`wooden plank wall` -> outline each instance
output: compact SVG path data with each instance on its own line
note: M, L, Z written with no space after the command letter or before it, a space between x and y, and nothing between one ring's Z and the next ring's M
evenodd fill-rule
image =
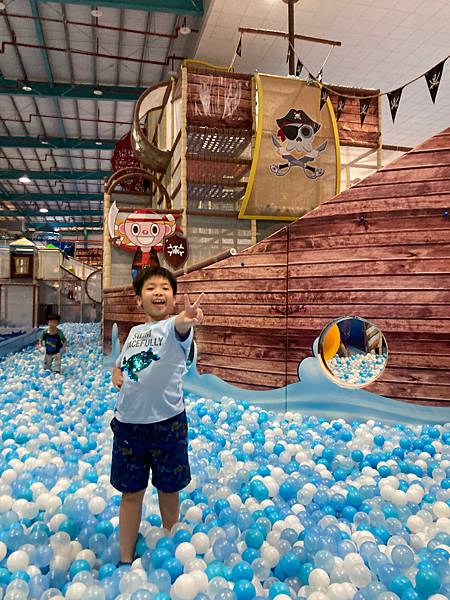
M145 322L145 316L141 308L137 306L133 289L130 285L125 287L117 287L103 290L103 350L106 355L111 351L111 335L113 323L117 323L121 345L123 344L132 326Z
M213 373L230 382L243 387L264 389L283 386L286 381L286 317L287 301L286 294L287 278L287 228L235 256L180 278L179 282L180 294L187 293L194 299L202 292L206 292L202 308L206 316L204 324L195 334L200 354L199 371Z
M203 127L220 127L244 129L252 129L253 125L252 104L252 76L248 75L196 67L188 67L188 89L187 120L189 124L197 124Z
M379 143L381 134L380 130L378 97L374 97L370 103L369 109L366 115L363 126L361 126L360 117L360 100L356 97L346 97L344 108L337 123L340 143L343 146L376 147ZM337 114L338 96L336 94L348 96L368 96L377 94L380 90L369 90L336 86L329 86L335 93L330 94L329 98L332 104L335 115Z

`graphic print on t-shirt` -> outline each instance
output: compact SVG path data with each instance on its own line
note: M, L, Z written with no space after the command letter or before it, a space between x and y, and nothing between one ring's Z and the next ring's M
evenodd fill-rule
M59 333L51 334L47 332L44 337L44 341L46 349L46 354L57 354L63 346Z
M154 360L156 361L160 359L159 355L155 353L152 347L147 350L145 350L124 359L120 370L127 373L129 378L134 381L138 381L137 373L149 366ZM126 349L136 347L161 345L164 337L159 337L153 336L151 331L146 332L136 332L126 346Z
M124 360L121 369L122 372L126 371L130 379L134 381L139 381L136 373L141 371L150 365L153 360L159 360L160 356L154 353L151 347L148 351L143 351L128 358Z

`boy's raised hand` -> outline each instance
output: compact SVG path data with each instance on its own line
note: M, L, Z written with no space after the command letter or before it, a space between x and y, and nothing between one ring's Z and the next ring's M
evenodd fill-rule
M184 320L185 324L195 325L199 325L203 320L204 315L202 310L200 307L200 303L204 295L203 292L192 305L191 303L188 294L184 294Z

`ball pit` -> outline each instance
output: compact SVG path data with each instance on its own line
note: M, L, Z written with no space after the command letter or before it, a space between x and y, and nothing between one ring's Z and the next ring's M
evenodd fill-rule
M378 355L369 353L355 352L348 357L340 356L337 354L327 361L328 366L334 375L340 380L348 384L357 385L364 385L368 382L376 379L383 371L386 365L388 359L387 354Z
M156 493L150 489L146 495L136 559L132 566L117 567L119 552L118 516L120 495L108 484L112 435L109 427L115 398L109 374L102 369L98 325L66 325L62 327L69 341L69 351L63 358L63 375L47 374L42 370L42 355L32 347L5 358L0 371L0 596L1 600L235 600L307 598L313 600L442 600L450 597L450 425L385 425L380 422L350 423L287 412L280 415L226 397L213 399L190 396L187 400L192 481L181 494L181 521L171 533L161 530Z

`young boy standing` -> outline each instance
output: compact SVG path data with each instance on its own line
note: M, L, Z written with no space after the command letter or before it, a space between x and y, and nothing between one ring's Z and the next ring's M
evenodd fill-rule
M113 369L112 383L119 391L115 412L111 425L114 435L111 472L111 483L122 495L119 517L121 558L121 563L133 563L135 547L141 519L143 499L148 483L150 469L152 473L152 483L157 489L163 527L170 530L179 519L179 491L188 485L191 479L188 457L187 424L182 388L182 378L186 370L186 363L193 337L193 326L202 322L203 314L199 306L201 297L192 305L185 294L185 309L176 316L169 318L173 311L177 285L176 280L170 271L158 266L141 270L133 283L138 305L142 308L146 316L146 323L132 328Z
M61 372L61 350L65 351L67 342L63 332L58 327L60 320L60 316L56 314L50 314L47 320L48 328L41 336L38 343L39 348L45 348L44 369L51 370L54 362L54 372L59 373Z

